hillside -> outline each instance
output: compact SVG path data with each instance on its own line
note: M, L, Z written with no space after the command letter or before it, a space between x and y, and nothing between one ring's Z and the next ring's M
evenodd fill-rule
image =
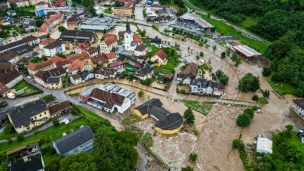
M267 76L271 76L272 81L289 83L295 87L294 95L302 97L304 96L304 71L301 66L304 66L303 53L304 55L304 11L304 0L290 0L286 1L280 0L275 0L271 1L267 0L190 0L190 2L196 6L206 10L208 12L222 17L269 40L275 43L269 46L264 55L271 60L270 69L263 75Z

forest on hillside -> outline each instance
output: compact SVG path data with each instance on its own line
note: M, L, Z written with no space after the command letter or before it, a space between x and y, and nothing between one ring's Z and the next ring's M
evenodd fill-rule
M190 0L192 4L224 18L236 24L239 24L252 18L257 19L257 22L252 25L247 29L273 42L266 51L264 55L265 56L270 59L271 63L267 73L265 76L271 76L272 81L289 83L296 87L294 94L301 97L304 97L304 32L304 0Z

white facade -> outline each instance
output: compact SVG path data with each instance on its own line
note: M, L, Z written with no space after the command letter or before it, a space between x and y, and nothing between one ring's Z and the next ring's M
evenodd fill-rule
M73 77L70 77L70 82L75 85L81 83L82 82L82 78L80 77L74 80Z
M133 34L134 33L130 32L131 33L125 32L124 37L124 44L125 50L132 51L134 51L136 47L137 46L132 46L131 44L133 41Z
M100 74L95 74L95 78L98 79L112 78L115 78L116 74L116 72L112 75L107 75L109 76Z
M52 57L59 53L62 53L66 51L64 43L63 42L60 46L56 47L55 47L51 49L44 48L44 52L46 56L50 56Z
M134 53L135 56L144 56L148 53L147 52L146 50L140 51L135 50Z
M19 76L10 82L5 85L10 88L11 88L15 86L15 85L21 81L22 81L23 77L22 79L22 75Z
M117 41L115 41L112 43L108 45L103 41L100 43L100 53L102 53L106 54L110 53L112 49L117 47Z
M304 110L301 106L297 105L294 101L291 106L291 109L296 113L303 119L304 119Z

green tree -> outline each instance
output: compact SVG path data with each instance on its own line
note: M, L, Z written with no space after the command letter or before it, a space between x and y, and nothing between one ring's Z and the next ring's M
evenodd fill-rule
M35 22L37 27L40 27L44 22L44 20L40 19L36 19Z
M56 117L52 119L52 122L54 127L58 127L60 124L60 123L57 117Z
M220 79L221 76L225 74L224 73L222 70L217 70L216 72L216 76Z
M46 170L49 171L59 171L60 169L60 162L63 158L63 156L56 156L52 158L50 162L46 165Z
M231 53L231 49L229 48L227 48L226 51L226 56L229 57L230 57Z
M233 52L231 58L232 61L235 62L237 60L238 56L236 52Z
M24 136L23 135L19 133L18 135L17 133L16 139L17 137L17 141L20 142L24 140Z
M58 29L58 31L62 32L67 29L63 26L59 26Z
M227 85L229 81L229 77L225 74L221 76L219 82L220 80L220 83L224 84L222 85Z
M250 125L251 121L251 118L249 114L243 113L245 114L240 114L237 119L236 122L238 126L240 126L244 127Z
M260 81L258 76L254 76L250 73L248 73L240 80L239 81L238 88L243 92L247 92L251 91L255 92L256 91L260 88Z
M262 91L264 90L261 90L264 98L269 98L270 94L270 91L266 89L267 90Z
M204 54L201 50L200 55L201 58L202 56L203 58Z
M7 135L12 134L16 132L13 125L10 123L6 124L6 127L4 129L4 134Z
M67 156L60 161L60 170L58 171L85 171L83 170L92 171L97 171L97 169L94 157L90 154L88 153L82 152L77 154L69 155Z
M221 54L221 58L223 59L226 58L226 52L223 51Z
M186 120L186 122L190 124L194 124L195 117L191 108L187 107L189 108L184 112L184 115L183 115Z
M217 48L217 46L215 45L212 46L213 51L215 51Z
M203 46L203 42L199 42L199 46Z
M252 108L248 108L244 110L244 113L249 114L251 119L254 117L255 110L252 109Z
M232 143L232 147L235 149L238 149L242 151L245 149L245 146L243 142L241 141L243 140L238 139L234 139Z
M183 171L194 171L193 168L189 167L191 166L188 166L184 167L180 170Z
M142 90L141 89L138 93L138 96L141 97L144 95L144 91Z
M119 132L115 134L114 139L116 141L120 141L120 142L131 146L135 146L137 145L139 141L139 137L134 133L130 130L126 129L128 130L124 130ZM117 143L119 142L114 142Z
M257 95L253 95L252 99L253 101L257 101L258 100L258 96Z
M304 97L304 81L300 81L299 85L298 86L295 90L295 92L294 92L296 96L300 97Z
M268 67L264 67L262 73L262 75L266 77L269 76L270 76L271 72L271 69Z
M195 153L190 153L189 156L189 160L193 162L195 162L197 159L198 155Z
M242 59L238 57L235 62L234 66L237 67L242 63Z

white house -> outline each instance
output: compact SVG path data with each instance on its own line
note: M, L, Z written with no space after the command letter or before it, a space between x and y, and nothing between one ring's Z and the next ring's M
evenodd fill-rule
M146 55L148 51L146 46L143 44L141 44L135 48L134 53L135 56L145 56Z
M191 79L190 84L190 92L193 93L202 95L215 96L220 96L224 93L223 90L223 85L221 83L215 82L214 82L211 80L208 81L207 79L199 78L195 79Z
M117 47L117 36L113 34L105 34L104 37L105 38L100 44L100 53L108 54L109 53L115 48Z
M116 72L114 68L101 68L95 72L95 78L100 79L110 78L114 78L116 76Z
M43 50L44 48L44 52L46 56L50 56L52 57L59 53L62 53L66 51L64 43L58 41L54 41L56 42L53 42L45 46L44 46Z
M89 71L85 71L81 73L81 77L83 82L86 81L87 81L94 78L94 73L88 72Z
M81 75L79 74L74 74L76 75L72 75L70 78L70 82L75 85L81 83L82 81Z
M304 99L297 99L293 100L293 102L291 106L291 109L303 119L304 119Z

